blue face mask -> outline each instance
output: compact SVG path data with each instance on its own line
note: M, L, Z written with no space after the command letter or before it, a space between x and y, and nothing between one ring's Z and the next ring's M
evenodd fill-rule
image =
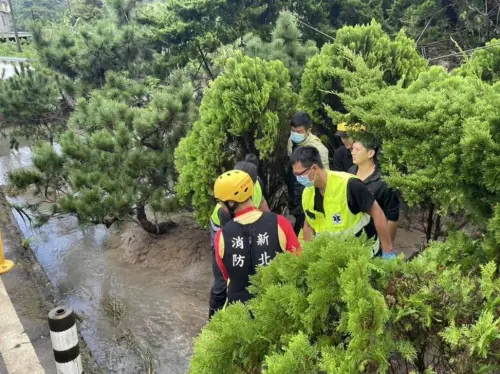
M291 134L290 139L295 143L300 143L304 141L306 137L306 134L303 134L295 132L292 131Z
M308 179L307 175L303 176L301 175L297 175L296 178L299 183L305 187L312 187L314 184L314 182Z

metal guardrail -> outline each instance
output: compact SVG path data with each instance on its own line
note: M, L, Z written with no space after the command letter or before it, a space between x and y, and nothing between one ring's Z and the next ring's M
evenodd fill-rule
M0 62L27 62L31 60L27 58L12 57L2 56L0 56L0 57Z
M0 39L14 39L15 37L14 32L0 32ZM32 37L32 33L28 32L21 32L23 31L19 32L18 33L19 38L25 38Z

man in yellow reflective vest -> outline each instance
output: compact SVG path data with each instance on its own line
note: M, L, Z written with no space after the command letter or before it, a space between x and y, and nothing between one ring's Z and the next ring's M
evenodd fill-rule
M258 175L258 160L255 155L250 154L245 157L245 160L236 163L234 169L246 172L251 177L254 184L252 198L253 206L263 212L270 212L269 208L263 193L263 184ZM211 289L209 304L209 318L218 310L222 308L227 298L227 284L216 262L215 253L212 252L212 264L214 279L214 283ZM227 208L218 203L214 209L210 219L210 227L212 251L214 250L214 238L218 231L227 223L233 219Z
M299 147L309 146L314 147L319 151L324 169L329 169L329 151L319 138L312 133L312 120L309 114L304 112L297 112L292 117L290 121L290 136L288 141L287 150L289 158L295 149ZM301 198L304 187L298 182L291 171L291 166L289 166L288 180L287 183L289 200L288 204L291 215L295 216L294 232L298 235L302 229L305 219L304 214L301 208Z
M318 149L312 147L300 147L295 150L291 158L294 173L298 181L305 187L302 197L302 204L306 218L304 225L304 241L310 241L316 235L324 233L336 234L347 233L358 236L365 232L367 237L375 239L375 244L373 250L373 255L377 256L381 255L384 259L395 258L396 254L393 248L390 234L386 218L382 210L371 193L361 180L351 174L331 171L324 169Z

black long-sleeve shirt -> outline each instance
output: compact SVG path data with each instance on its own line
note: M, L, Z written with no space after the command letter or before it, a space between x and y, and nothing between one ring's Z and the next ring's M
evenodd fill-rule
M363 182L372 193L382 210L383 210L386 217L389 221L398 221L399 218L400 202L396 191L392 190L382 178L380 168L376 166L375 172L368 177ZM358 165L354 165L349 169L349 173L356 175L358 169Z
M333 161L333 166L331 170L336 171L343 172L347 172L353 165L352 155L350 151L345 146L341 146L335 150Z

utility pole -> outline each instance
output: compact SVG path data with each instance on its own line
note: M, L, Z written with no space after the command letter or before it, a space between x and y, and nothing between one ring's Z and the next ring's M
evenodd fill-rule
M18 34L15 17L14 11L11 0L7 0L9 5L11 17L12 17L12 21L17 48L18 52L22 52L20 41Z
M70 17L70 20L73 27L73 20L72 11L71 4L71 0L67 0L68 5L68 9Z

